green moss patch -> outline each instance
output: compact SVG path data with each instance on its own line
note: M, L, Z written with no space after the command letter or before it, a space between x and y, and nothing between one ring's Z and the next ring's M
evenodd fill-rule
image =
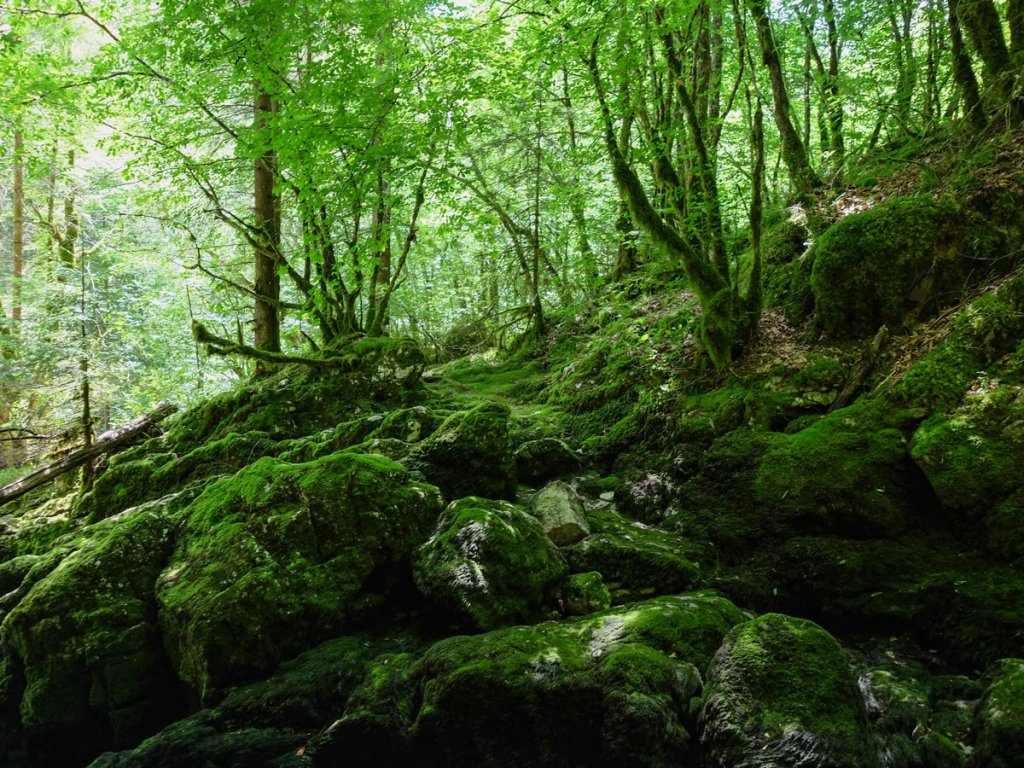
M158 588L160 618L169 651L181 678L202 695L265 673L281 660L338 631L362 612L386 598L388 568L398 576L413 551L425 538L441 508L437 488L413 480L401 466L379 456L339 453L305 464L290 464L266 456L235 475L211 484L190 507L188 519L168 568L162 573ZM380 581L370 590L364 589L372 575Z
M515 623L540 619L554 607L553 596L567 573L565 560L534 517L510 503L470 497L452 503L438 521L434 534L417 552L414 574L417 585L428 599L466 627L476 630L488 630Z
M710 668L704 705L701 715L703 743L707 764L724 768L747 764L784 765L876 766L876 757L863 706L846 657L838 642L822 628L811 622L777 614L767 614L735 628L726 639Z

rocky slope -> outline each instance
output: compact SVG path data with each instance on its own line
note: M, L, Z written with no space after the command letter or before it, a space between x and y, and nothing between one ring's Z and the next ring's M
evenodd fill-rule
M421 350L404 339L357 340L333 352L337 365L285 368L179 416L162 435L110 458L89 495L37 493L4 508L0 536L0 750L7 766L712 766L986 767L1019 765L1024 748L1024 462L1024 276L1017 270L1023 178L1009 174L997 185L877 203L820 220L783 218L766 234L770 307L738 368L716 375L697 364L689 340L700 316L683 288L636 286L560 317L550 337L513 361L460 360L426 377Z

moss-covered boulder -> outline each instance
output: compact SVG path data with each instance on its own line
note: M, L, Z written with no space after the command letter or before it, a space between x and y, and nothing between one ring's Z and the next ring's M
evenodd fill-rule
M977 710L974 729L975 733L975 746L969 764L971 768L1008 768L1019 765L1024 754L1024 659L1004 659L999 662L989 675L989 684Z
M388 592L408 576L408 562L414 549L426 538L441 507L438 489L412 479L404 468L381 456L337 453L309 463L293 464L266 457L228 478L212 483L192 505L171 561L159 578L158 597L166 645L181 678L205 698L217 689L251 679L272 669L278 662L338 632L360 614L387 599Z
M514 457L509 432L510 407L497 403L485 402L469 410L457 412L448 417L429 438L420 443L403 463L412 468L422 471L427 478L442 489L446 499L453 500L467 496L514 500L517 486Z
M859 768L879 765L862 702L842 647L830 634L812 622L778 614L767 614L732 629L709 668L704 705L701 714L701 740L707 765L723 768L742 766L819 766Z
M927 480L910 459L907 439L900 430L886 426L880 411L859 404L834 413L795 434L773 436L766 452L758 463L754 485L755 497L762 508L774 510L774 526L783 533L829 532L859 538L902 534L923 522L932 526L942 525L936 500Z
M384 650L380 642L365 637L343 637L326 642L283 664L266 680L233 689L214 707L201 710L153 735L134 749L102 755L90 768L148 768L153 765L168 768L193 768L206 765L245 768L272 764L277 767L309 765L297 756L307 742L310 732L326 727L342 712L351 693L362 681L372 661Z
M580 456L566 443L558 438L548 437L525 442L516 449L514 454L517 474L520 481L533 485L538 485L547 481L579 470L582 464Z
M0 737L9 751L17 743L33 766L81 764L105 747L130 745L170 720L184 705L184 694L163 651L161 634L155 620L156 606L153 586L172 547L177 507L172 497L135 508L57 540L46 555L33 556L21 573L21 585L8 595L14 598L0 625Z
M222 438L205 442L180 456L170 453L158 453L131 460L112 461L111 466L98 477L91 492L78 504L79 514L87 514L89 520L95 522L129 507L180 490L193 481L199 486L212 477L234 473L260 457L277 452L280 446L266 432L254 431L243 433L230 432Z
M372 439L396 439L406 443L416 443L426 438L437 428L439 421L436 415L424 406L416 406L409 408L399 409L388 413L380 424L368 435Z
M565 560L535 518L512 503L469 497L452 503L440 517L432 537L418 549L414 565L415 581L422 593L435 605L466 627L475 630L486 630L541 618L554 607L552 598L567 573Z
M701 691L700 669L706 664L728 629L743 618L733 604L713 594L700 593L655 600L563 622L509 628L481 635L453 637L435 644L419 659L387 656L354 696L344 715L314 747L314 761L328 766L338 759L384 767L415 765L432 768L459 765L499 768L518 766L592 768L639 766L684 766L694 764L694 722L690 703Z
M1003 384L984 375L976 380L957 407L935 415L923 423L914 434L910 455L927 476L944 508L963 523L973 524L983 521L994 509L1024 484L1024 464L1019 460L1024 453L1024 388L1018 385ZM993 543L998 545L1001 531L995 530Z
M700 579L700 569L695 559L699 551L678 535L626 519L611 509L599 509L586 513L594 533L564 550L571 572L595 571L600 573L616 604L646 598L661 594L673 594L692 588Z
M882 325L899 325L957 301L969 279L979 279L991 271L992 242L984 236L985 229L953 202L903 197L842 218L823 234L815 247L811 280L817 320L830 337L839 339L869 335Z
M612 596L600 573L593 571L571 575L566 589L565 602L565 610L570 615L582 616L606 610L612 606Z
M556 545L563 546L575 543L590 533L590 528L585 516L583 506L575 490L564 482L556 481L547 485L532 497L530 505L531 512L540 522L546 534Z

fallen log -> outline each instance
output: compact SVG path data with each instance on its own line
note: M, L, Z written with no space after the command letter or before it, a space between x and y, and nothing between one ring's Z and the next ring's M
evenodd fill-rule
M0 489L0 505L19 497L31 490L51 481L57 477L117 448L125 445L149 427L177 411L177 406L172 404L163 404L152 412L135 420L121 428L103 433L89 446L73 451L47 466L43 467Z

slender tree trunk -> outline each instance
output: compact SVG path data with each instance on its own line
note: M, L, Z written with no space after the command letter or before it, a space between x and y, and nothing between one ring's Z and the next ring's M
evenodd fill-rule
M982 130L987 122L980 94L980 89L969 57L966 51L958 15L956 10L959 0L949 0L948 24L950 29L951 49L954 77L960 89L964 102L964 114L975 130Z
M746 297L747 312L750 318L750 334L756 330L763 303L762 264L762 212L763 208L762 195L764 184L765 155L762 105L758 99L752 127L752 141L755 153L755 159L752 177L752 195L749 217L752 235L753 259L749 284Z
M272 352L281 352L279 311L280 279L278 268L281 238L280 199L275 189L277 170L276 151L268 148L254 163L254 189L255 227L259 234L260 245L255 249L255 273L254 290L256 294L254 310L254 346L259 349ZM268 131L268 120L275 110L273 99L258 83L254 114L255 126L258 132Z
M927 45L925 71L925 93L923 109L923 117L926 131L930 131L934 126L940 111L938 85L937 60L938 59L937 44L938 37L936 27L934 0L927 0L925 7L927 26Z
M542 136L541 105L542 92L538 82L535 110L534 165L533 171L534 179L534 192L531 241L532 301L533 330L539 339L545 331L545 320L540 289L542 259L543 261L540 226L540 196L542 161L542 153L541 140Z
M83 252L80 262L80 355L79 360L81 409L81 421L83 449L89 449L94 441L89 366L87 320L86 322L87 300L86 260ZM94 473L93 461L89 458L82 466L81 483L82 491L87 492L92 488Z
M596 258L589 241L584 199L580 185L579 170L578 141L573 106L569 91L568 71L562 68L563 103L567 123L572 173L570 181L569 202L581 262L588 288L592 287L596 282L598 277Z
M783 160L796 193L801 197L808 198L815 189L821 186L821 181L810 165L804 145L790 117L792 111L780 57L767 11L766 0L746 0L754 19L763 62L769 73L773 97L775 122L781 138Z
M19 333L22 316L22 289L24 246L24 226L25 222L24 195L24 147L23 136L20 130L16 128L14 136L14 174L12 195L13 199L13 237L12 248L13 274L12 297L12 330L15 334Z
M832 154L830 169L837 184L841 183L845 165L845 147L843 131L844 121L844 112L839 83L840 45L833 0L824 0L824 11L826 22L829 53L828 77L826 82L827 104Z
M809 152L811 147L811 134L812 112L811 100L812 80L812 71L811 67L813 39L809 33L805 42L803 65L803 142Z
M54 248L58 241L55 216L57 187L57 179L58 148L55 142L48 168L47 188L46 241L46 257L45 261L47 269L52 269L53 264Z
M364 327L369 335L382 335L387 324L387 319L382 309L383 296L388 290L391 280L392 240L392 210L390 202L390 186L386 176L390 169L385 161L381 161L377 174L377 202L373 209L371 227L376 258L371 272L366 315Z
M77 244L80 227L80 221L76 203L76 190L72 174L75 162L75 151L71 149L68 153L68 185L64 199L64 230L58 241L58 282L67 282L67 273L75 266Z
M913 129L912 109L914 92L916 84L916 67L913 49L913 40L911 33L914 5L906 0L888 0L886 10L893 37L897 69L897 80L896 93L897 115L901 130L905 133L911 133Z

